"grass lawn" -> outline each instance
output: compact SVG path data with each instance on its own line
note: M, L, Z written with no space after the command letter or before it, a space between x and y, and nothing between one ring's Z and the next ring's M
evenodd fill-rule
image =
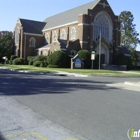
M49 73L57 73L58 71L65 72L74 73L86 75L93 76L110 76L125 77L140 77L140 74L136 73L125 73L109 70L99 70L83 69L77 69L61 68L43 68L37 67L26 65L6 65L0 64L0 67L5 67L10 69L19 70L33 72Z

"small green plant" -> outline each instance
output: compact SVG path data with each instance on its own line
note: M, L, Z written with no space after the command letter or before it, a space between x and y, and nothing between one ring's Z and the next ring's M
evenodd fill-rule
M19 58L15 55L11 55L10 60L12 60L12 62L15 58Z

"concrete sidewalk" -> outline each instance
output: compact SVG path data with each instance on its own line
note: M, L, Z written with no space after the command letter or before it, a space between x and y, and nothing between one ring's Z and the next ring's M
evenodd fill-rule
M44 73L34 72L30 72L22 70L15 70L4 67L0 67L0 69L6 70L15 71L21 73L30 73L39 74L43 74L51 76L64 76L77 77L89 77L86 75L79 74L66 72L58 71L54 71L57 73Z
M127 81L123 83L126 85L135 86L136 86L140 87L140 82L133 82Z

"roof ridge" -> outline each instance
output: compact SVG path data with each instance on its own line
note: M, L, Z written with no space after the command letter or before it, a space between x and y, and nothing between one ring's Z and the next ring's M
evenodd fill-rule
M19 18L19 20L23 20L35 22L46 23L45 21L40 21L27 19Z
M92 2L97 3L101 0L96 0L89 2L76 7L70 9L59 13L57 14L55 14L46 18L44 21L44 22L48 22L46 20L49 18L51 18L58 15L63 14L63 13L71 11L76 9L90 4L91 2L91 4L94 3ZM94 8L94 7L93 6L93 8ZM88 9L87 8L87 10L88 10Z

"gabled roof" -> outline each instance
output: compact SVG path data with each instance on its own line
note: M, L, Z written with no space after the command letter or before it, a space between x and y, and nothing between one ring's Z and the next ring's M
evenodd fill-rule
M42 34L42 31L44 27L46 24L45 22L36 21L24 19L19 19L23 27L23 31L27 33L40 34Z
M121 50L124 55L131 55L131 51L126 47L122 47Z
M75 8L61 13L50 17L46 18L44 22L46 22L47 23L45 27L44 26L44 30L50 28L51 28L62 25L77 21L78 21L78 15L81 14L88 14L88 9L93 9L100 1L101 0L96 0L92 2L91 2Z

